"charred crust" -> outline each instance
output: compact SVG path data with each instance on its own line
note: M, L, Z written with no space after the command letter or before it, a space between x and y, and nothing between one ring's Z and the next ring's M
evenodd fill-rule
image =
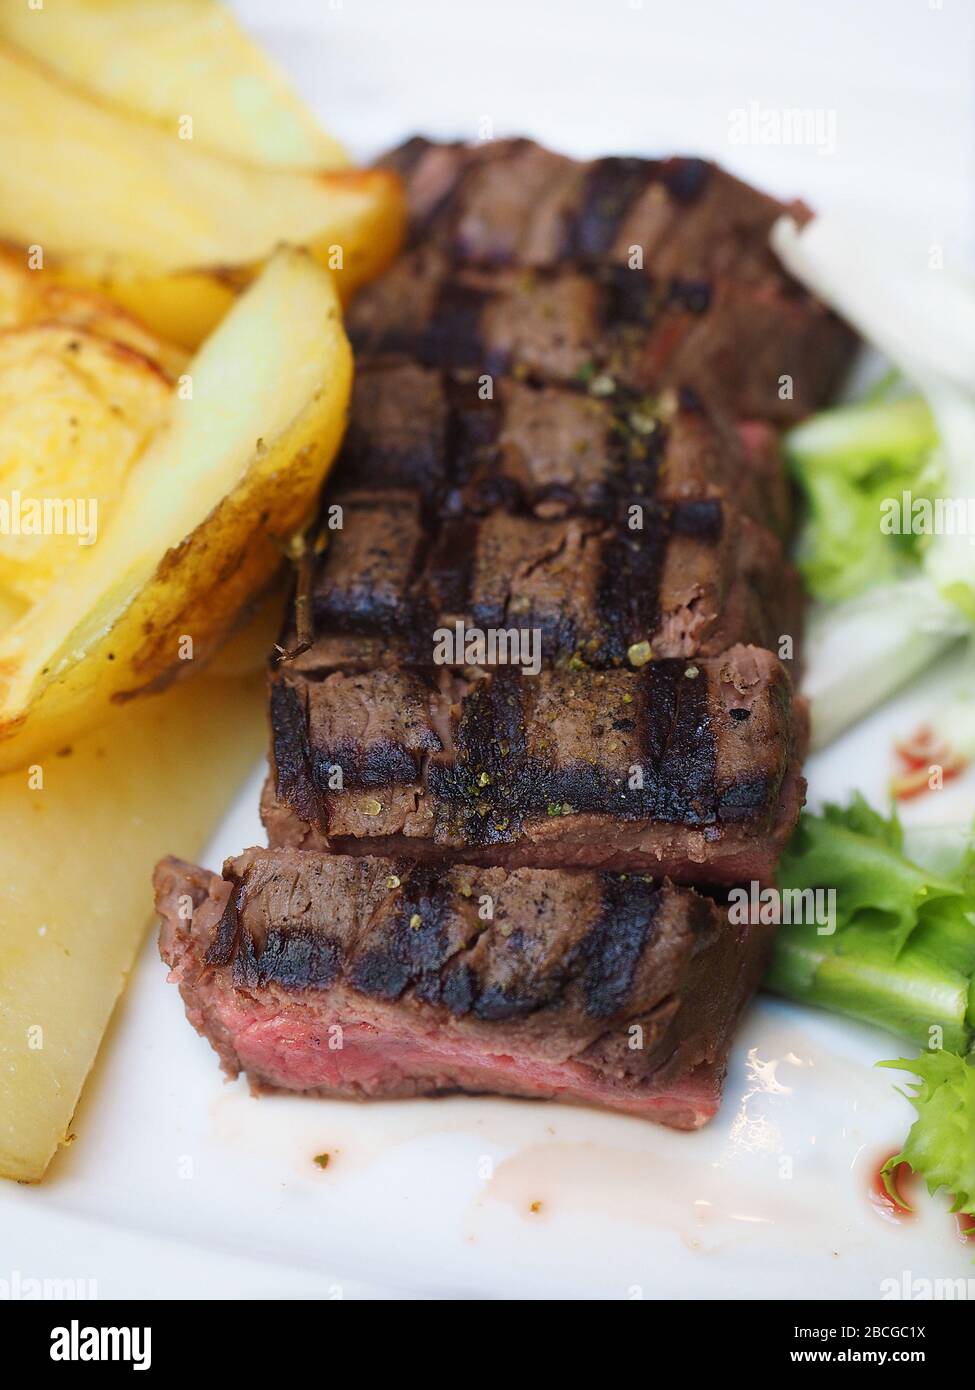
M203 965L208 968L225 966L233 960L238 952L240 941L240 925L239 910L247 892L242 882L237 881L224 909L213 937L203 956Z
M611 250L626 211L637 196L647 185L653 173L653 165L644 159L609 157L600 159L589 165L585 175L580 204L574 215L568 219L563 248L564 258L585 260L603 256Z
M698 676L689 676L687 662L672 660L651 663L647 668L647 680L641 692L641 710L646 747L657 778L653 812L661 819L691 825L713 823L717 815L715 803L716 743L708 698L707 682Z
M312 930L291 923L269 928L261 950L250 933L243 933L233 960L233 983L235 988L248 990L261 989L273 984L291 992L299 993L310 990L326 990L337 980L341 972L341 949L338 943Z
M629 1004L638 964L654 929L662 892L661 886L642 877L608 874L603 876L603 901L601 915L583 944L585 964L581 975L586 1012L594 1017L609 1018L624 1012Z
M321 819L319 802L315 792L311 769L311 756L309 744L307 699L303 690L284 677L272 681L270 690L273 772L278 798L295 809L302 819L317 825Z
M715 167L707 161L697 158L689 158L674 158L664 161L660 166L661 177L670 194L682 204L687 205L700 198Z
M365 994L384 999L398 999L409 987L415 987L420 998L436 979L451 951L445 924L450 905L449 889L438 878L436 869L417 866L411 873L398 897L395 913L383 931L381 944L374 945L357 956L351 968L349 979L353 987Z

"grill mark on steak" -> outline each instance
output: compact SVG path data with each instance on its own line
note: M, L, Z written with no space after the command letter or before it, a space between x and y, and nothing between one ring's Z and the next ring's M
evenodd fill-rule
M430 367L476 367L484 360L484 371L503 370L484 355L482 341L481 318L490 301L488 288L476 282L466 283L446 277L434 290L433 312L426 322L418 325L419 332L415 339L411 324L403 322L390 343L382 342L383 349L413 353L420 362Z
M603 551L599 568L596 604L600 625L605 637L602 649L586 647L586 659L622 661L631 645L642 640L652 640L660 626L660 587L666 544L646 543L643 532L620 533L620 544ZM651 518L652 534L672 525L678 530L680 526L673 513L664 518L656 508L645 508L642 516ZM680 505L675 512L685 510Z
M596 161L588 167L584 176L582 199L575 217L569 222L562 246L562 258L583 260L602 257L611 252L620 226L635 197L648 185L647 161L633 158L604 158Z
M262 950L258 954L253 936L245 934L233 959L233 988L250 991L263 990L274 984L286 989L304 989L314 979L316 988L327 989L338 977L341 966L339 946L309 929L289 924L286 928L274 927L269 929Z
M313 776L308 724L308 690L289 682L273 681L270 688L270 720L272 740L272 755L278 797L304 821L317 826L322 824L321 805L315 789L317 778Z
M651 500L670 502L726 497L753 519L781 536L788 533L791 507L789 490L773 431L754 421L738 430L685 386L658 399L617 389L604 398L558 386L536 387L506 379L495 382L492 396L485 398L476 379L395 359L359 362L346 440L332 477L330 496L363 498L365 493L416 494L418 514L481 514L500 509L548 517L576 513L624 518L629 504Z
M368 660L427 665L433 658L434 634L462 620L468 629L539 630L544 661L563 662L578 653L591 667L620 665L633 645L648 641L655 657L712 655L739 641L770 647L784 631L799 637L801 605L797 575L785 560L780 542L717 497L659 503L630 496L626 521L570 515L546 518L499 510L481 516L422 518L413 498L404 509L398 492L344 496L345 526L312 561L311 602L316 638L311 650L299 653L301 670L349 666L349 644L334 640L344 634L382 638L383 659L377 646L365 648ZM284 632L279 643L286 652L295 649L297 633Z
M276 777L263 814L273 844L325 844L346 853L375 853L385 838L390 851L429 861L471 856L474 861L519 864L581 863L628 871L660 865L662 872L726 882L752 839L754 876L765 878L802 800L797 768L805 743L804 710L792 701L789 678L769 653L741 648L706 661L652 661L639 671L548 671L530 678L509 666L473 681L452 683L443 672L440 685L403 672L370 684L365 702L355 690L355 678L338 673L307 688L312 785L302 791L298 806L312 800L326 808L318 828L305 822ZM384 764L398 771L363 801L354 770L371 765L374 745L386 756L395 735L405 742ZM329 788L325 775L340 758L351 771L343 791ZM361 729L361 745L349 753L334 742L334 729ZM345 715L350 693L373 712L367 727L356 712ZM275 679L300 683L302 676L290 672ZM733 869L714 865L724 855Z
M420 992L429 976L437 976L450 952L446 927L448 908L448 895L435 870L419 865L412 870L400 893L392 922L385 921L367 935L370 942L378 936L378 944L371 944L354 959L349 976L352 987L365 994L382 999L399 999L409 986L415 985Z
M215 932L202 958L204 968L225 966L234 960L240 942L240 930L239 907L243 891L239 883L232 887L221 915Z
M521 826L526 809L541 803L535 769L526 756L526 731L523 706L524 686L520 668L507 667L476 683L461 700L452 760L430 760L427 788L436 805L437 831L441 836L475 845L505 844Z
M640 958L655 924L663 893L661 885L643 878L627 878L617 875L603 875L603 902L601 915L584 942L586 964L583 976L583 984L586 1012L594 1018L609 1018L623 1013L631 996Z
M693 825L712 823L718 818L715 801L716 745L707 698L707 676L697 667L670 661L652 663L647 667L648 679L640 695L650 765L658 770L653 799L653 815L659 819ZM766 806L769 798L768 780L764 777Z

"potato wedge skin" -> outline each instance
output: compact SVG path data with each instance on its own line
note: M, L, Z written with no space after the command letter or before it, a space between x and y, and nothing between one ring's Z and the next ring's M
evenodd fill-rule
M339 143L322 130L280 72L240 28L227 8L215 0L76 0L52 0L40 9L24 3L0 6L0 37L49 67L57 75L108 102L133 118L150 119L172 133L187 112L193 116L193 138L204 148L232 158L281 167L316 169L344 167L349 161Z
M322 482L343 435L353 362L332 281L305 252L280 250L259 279L187 370L202 397L186 418L172 423L147 450L103 537L75 565L69 592L52 591L0 639L0 771L25 765L100 720L109 706L187 675L212 654L250 600L270 583L292 538L314 508Z
M0 776L0 922L0 1177L37 1182L69 1132L76 1103L152 914L151 871L159 857L170 852L197 859L241 782L257 761L266 743L263 680L214 680L207 675L116 711L106 724L43 762L43 786L31 788L25 770Z

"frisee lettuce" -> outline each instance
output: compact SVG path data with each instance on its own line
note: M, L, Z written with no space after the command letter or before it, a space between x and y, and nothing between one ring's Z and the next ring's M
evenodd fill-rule
M944 1189L953 1197L951 1211L975 1214L975 1061L944 1051L931 1051L914 1058L879 1062L879 1066L910 1072L919 1078L918 1083L911 1083L908 1095L918 1114L902 1150L887 1161L881 1173L888 1191L903 1206L903 1199L895 1188L896 1168L903 1163L925 1180L929 1193Z
M898 816L883 817L857 795L846 808L828 804L819 815L806 812L779 865L779 885L782 890L835 889L836 896L835 931L826 935L815 922L784 923L777 930L773 962L765 985L779 994L882 1026L923 1046L936 1044L961 1053L971 1045L975 1020L975 854L968 834L966 852L941 873L908 857Z
M822 936L814 922L780 925L767 986L788 997L883 1026L928 1048L917 1058L881 1062L877 1065L912 1072L918 1079L907 1093L918 1114L901 1151L885 1163L882 1176L890 1194L904 1204L895 1187L897 1167L904 1163L924 1179L931 1194L943 1188L952 1196L954 1211L975 1214L975 1053L966 1057L975 1036L975 836L970 828L926 829L905 834L896 815L882 816L857 794L848 806L827 805L820 814L805 813L780 865L779 886L783 889L833 888L836 892L835 932Z

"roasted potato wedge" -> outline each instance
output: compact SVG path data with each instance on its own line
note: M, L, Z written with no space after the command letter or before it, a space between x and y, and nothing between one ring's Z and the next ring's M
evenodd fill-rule
M58 1145L66 1140L78 1098L152 913L151 872L156 859L169 852L197 858L235 791L259 756L265 741L263 682L219 681L206 676L117 710L109 721L37 767L0 776L0 1148L0 1176L26 1181L40 1180Z
M185 271L138 271L115 260L109 269L96 258L94 263L83 261L74 264L55 261L50 267L49 279L65 287L88 289L96 287L99 293L110 297L119 307L152 327L152 332L190 352L199 346L213 330L253 278L253 269L208 269Z
M149 440L167 418L172 402L172 382L157 364L131 348L89 332L55 322L0 333L0 514L0 587L28 603L36 603L56 581L71 583L67 571L77 562L84 547L96 544L99 530L107 524L131 470Z
M0 47L0 119L9 148L17 153L0 167L0 238L19 246L41 248L45 266L66 283L98 289L124 305L160 335L189 348L197 345L272 251L281 241L304 245L335 274L343 298L382 269L397 251L405 218L402 193L396 176L381 170L300 173L250 166L217 156L147 122L126 121L116 111L51 78L45 70L15 50Z
M186 363L186 353L151 331L140 321L117 303L103 295L58 283L41 270L28 270L23 252L11 248L0 252L0 330L52 323L71 326L132 350L154 363L174 380Z
M22 766L71 739L103 716L111 703L168 683L210 656L249 601L271 581L292 538L313 508L320 485L342 437L353 365L333 281L305 251L281 249L186 368L193 397L174 396L169 418L140 456L95 546L82 547L72 562L70 584L55 585L0 638L0 770Z
M322 169L343 167L348 161L339 143L323 132L281 74L243 32L225 7L213 0L48 0L41 9L19 0L0 7L0 39L27 52L63 78L136 117L149 118L173 134L187 116L192 118L193 138L202 148L237 159L284 167Z
M27 270L17 257L0 253L0 523L0 633L12 624L56 581L105 522L137 457L167 416L174 384L187 359L182 351L160 340L118 305L98 295L53 284L41 274Z

